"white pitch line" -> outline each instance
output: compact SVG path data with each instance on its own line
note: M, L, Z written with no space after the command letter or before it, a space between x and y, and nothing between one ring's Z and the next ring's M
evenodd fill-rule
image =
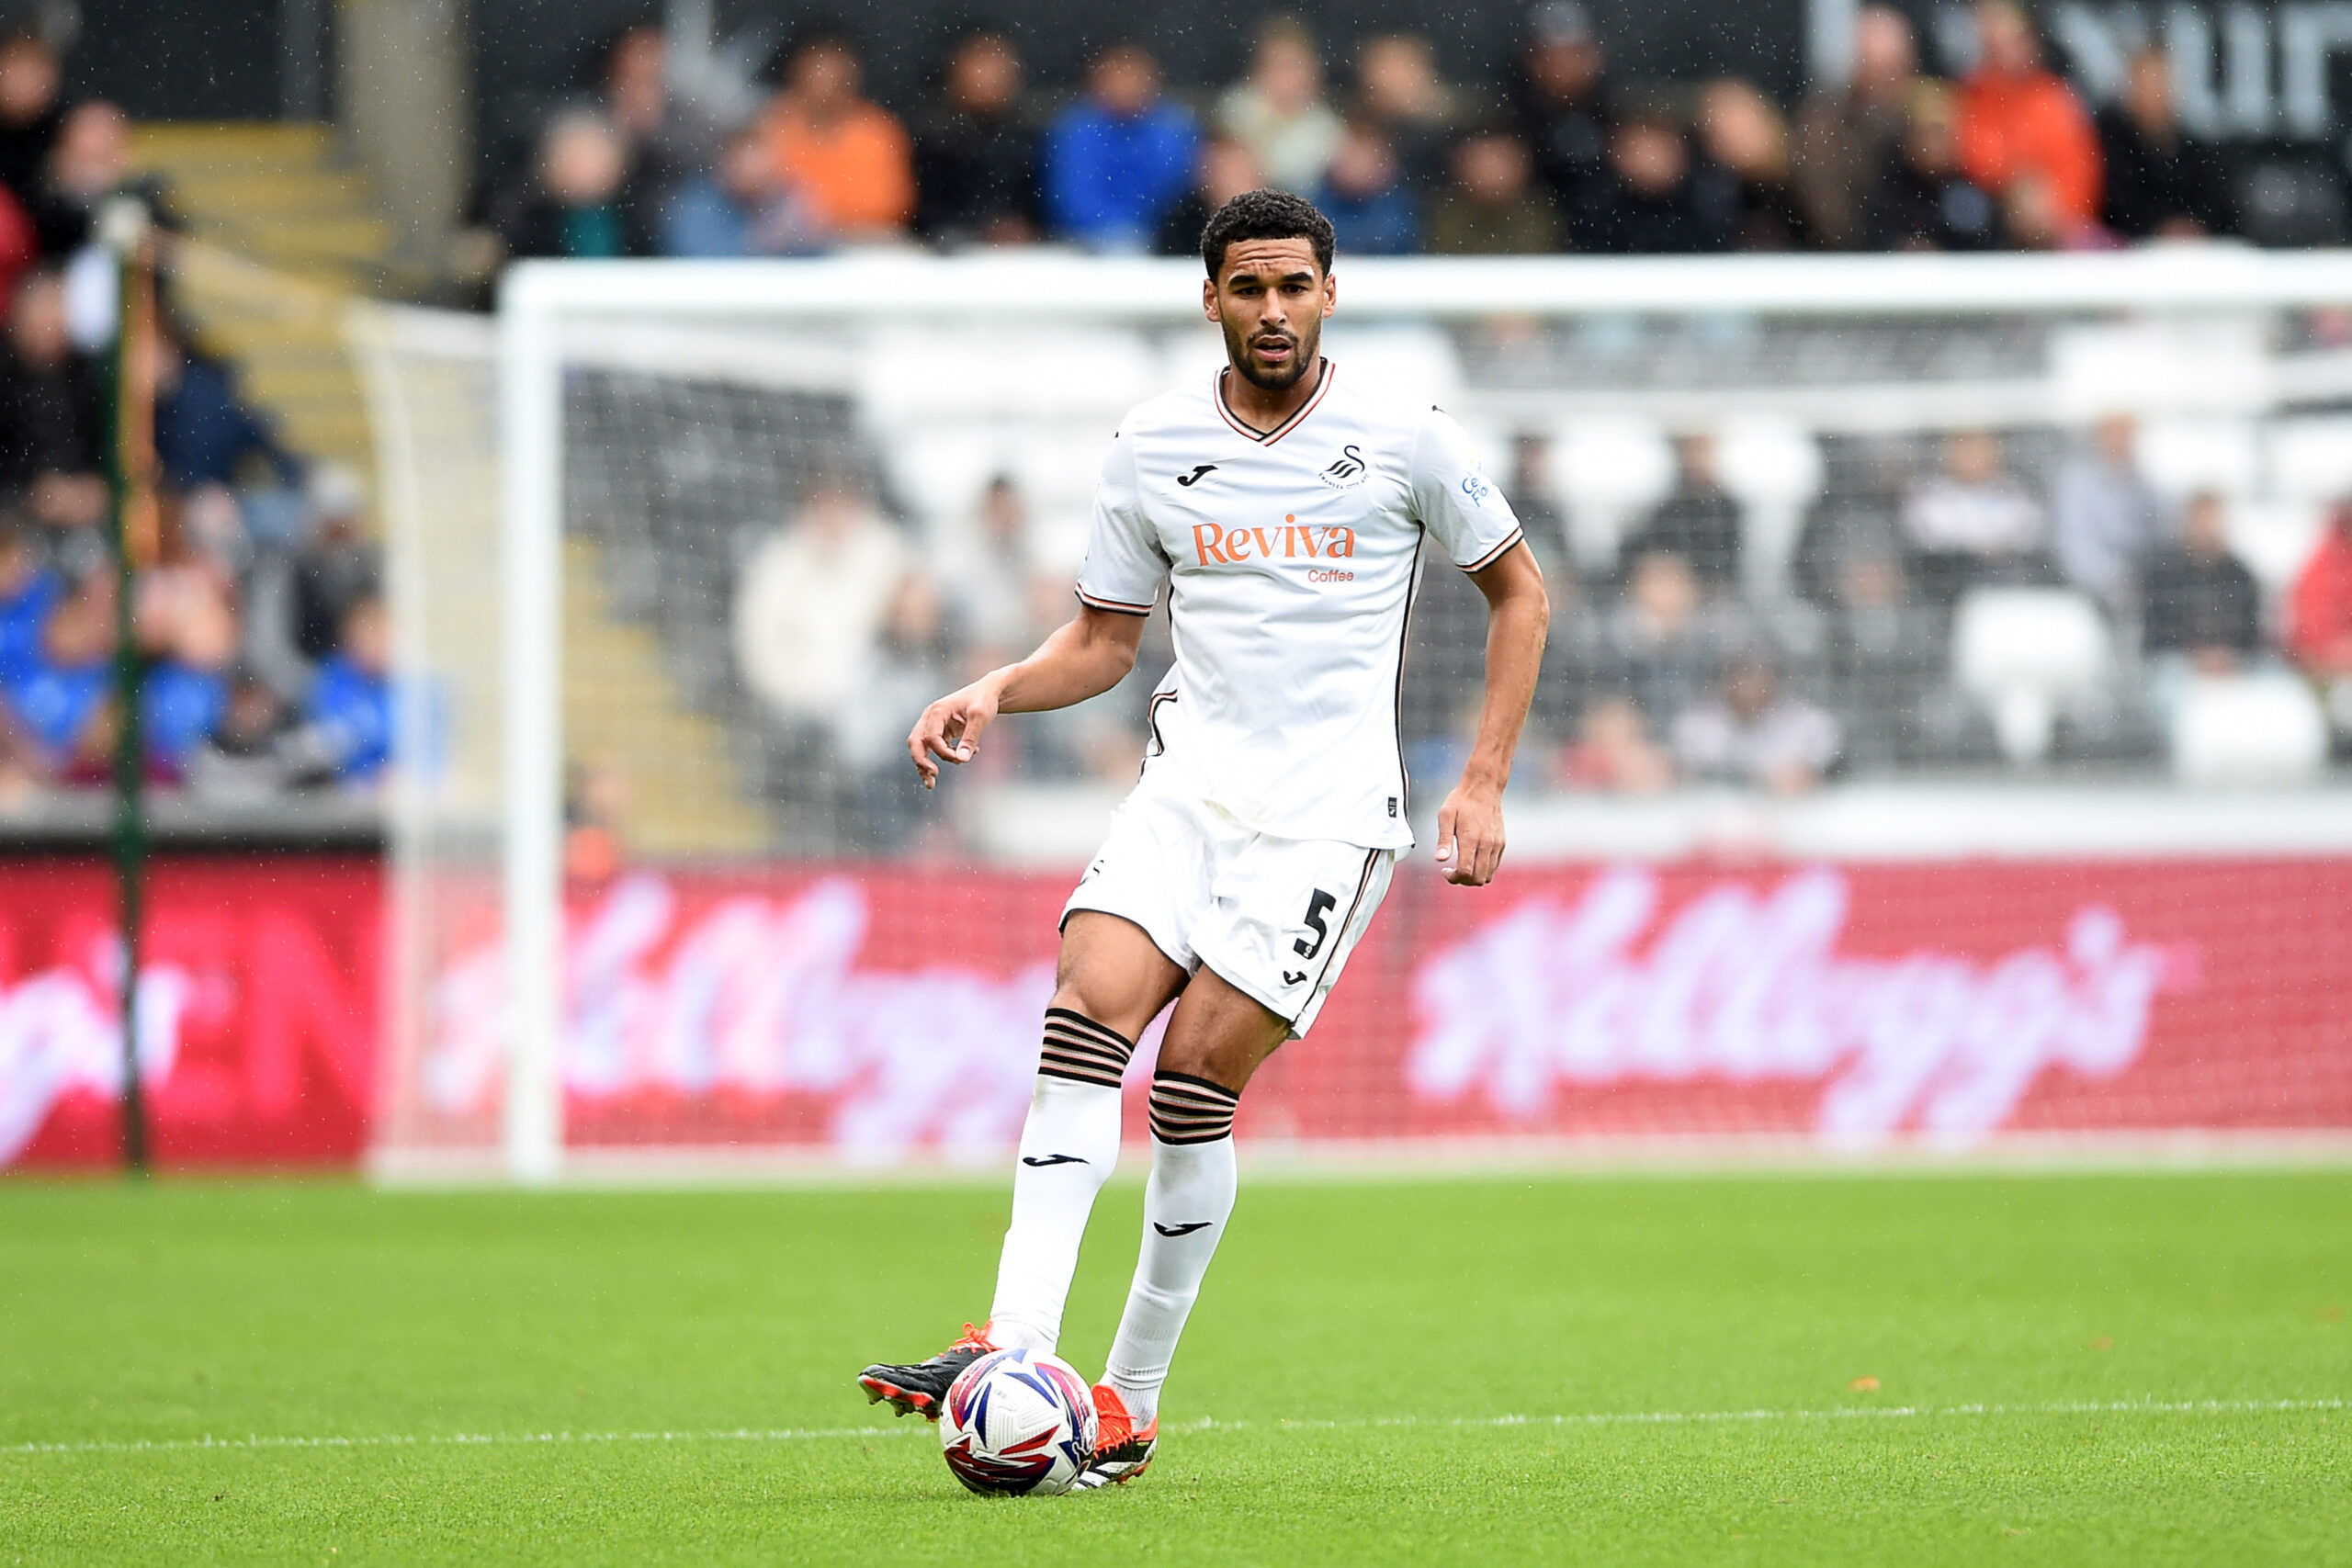
M1690 1412L1608 1412L1450 1418L1399 1416L1327 1420L1232 1420L1208 1417L1171 1427L1171 1430L1211 1435L1233 1430L1360 1430L1399 1427L1472 1429L1531 1427L1557 1427L1931 1418L1974 1416L2097 1415L2240 1415L2341 1412L2352 1408L2352 1400L2324 1399L2066 1402L2029 1404L1967 1404L1942 1406L1859 1406L1827 1409ZM930 1431L929 1425L899 1425L819 1428L404 1435L321 1437L256 1435L170 1439L92 1439L0 1445L0 1453L21 1455L417 1447L526 1446L621 1444L777 1443L900 1437Z

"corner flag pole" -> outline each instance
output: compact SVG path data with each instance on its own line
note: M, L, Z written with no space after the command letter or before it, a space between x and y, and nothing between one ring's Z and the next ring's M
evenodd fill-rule
M157 347L152 232L145 206L132 197L111 198L99 214L100 239L118 258L118 325L107 380L112 419L107 467L117 613L113 705L116 717L114 852L120 917L123 1156L127 1170L144 1175L151 1159L140 1063L138 998L148 844L142 800L145 766L141 705L143 660L136 640L135 603L138 571L158 558L160 524L154 490L153 404Z

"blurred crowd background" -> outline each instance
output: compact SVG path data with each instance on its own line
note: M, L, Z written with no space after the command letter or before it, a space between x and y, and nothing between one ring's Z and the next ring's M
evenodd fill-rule
M1512 11L1498 66L1451 73L1443 25L1358 29L1341 50L1298 17L1258 12L1231 79L1181 79L1151 31L1094 39L1056 76L1033 68L1034 36L981 24L929 28L923 69L873 85L875 51L910 47L887 17L777 23L723 62L646 16L600 32L558 79L488 95L447 223L368 276L373 292L481 310L516 258L802 256L865 248L1057 246L1100 254L1193 254L1204 215L1237 191L1269 184L1306 193L1334 218L1344 255L2052 251L2339 239L2342 207L2213 135L2212 83L2177 80L2178 36L2110 30L2097 85L2038 17L2004 0L1922 13L1871 4L1851 11L1836 83L1804 90L1802 73L1621 71L1600 17L1570 0ZM2352 730L2352 514L2334 493L2300 495L2324 525L2249 562L2242 509L2270 490L2161 460L2169 436L2119 415L2074 425L1803 435L1792 456L1664 424L1606 450L1575 450L1554 422L1483 432L1553 583L1557 617L1521 778L1541 787L1639 795L1704 783L1796 794L1835 776L1954 775L2064 763L2091 777L2161 773L2187 700L2222 681L2302 695L2340 763ZM54 27L24 24L0 44L0 813L104 784L117 729L111 673L119 621L106 541L114 283L91 226L108 196L136 194L165 231L160 346L126 371L153 400L162 558L132 588L149 772L156 784L222 803L379 788L396 717L371 490L363 457L294 437L181 298L172 235L194 225L120 107L87 91ZM831 443L725 519L725 537L662 557L698 574L670 608L639 604L672 668L724 670L684 699L758 737L744 787L804 826L798 843L897 850L960 830L900 787L899 740L923 700L1025 649L1067 615L1071 564L1054 498L1009 464L944 512L912 496L894 455L868 439ZM1403 698L1409 761L1425 782L1457 765L1472 716L1483 604L1466 584L1432 573ZM1001 781L1113 783L1131 777L1141 739L1140 690L1005 729L978 771ZM574 767L574 818L620 825L649 783L587 753ZM1577 532L1580 475L1612 466L1644 469L1605 551ZM1969 675L2020 636L2058 651L2037 708ZM1977 339L1850 346L1849 378L1988 349ZM2299 350L2352 346L2352 315L2316 310L2290 327ZM1792 536L1762 570L1753 557L1760 507L1793 506ZM647 426L612 448L636 462L680 433ZM1513 364L1590 348L1521 338ZM1155 676L1168 651L1156 619L1143 664Z
M130 626L144 667L138 685L148 774L153 783L225 800L310 788L372 788L389 756L388 635L364 482L348 465L310 462L288 448L241 390L236 365L193 327L165 287L152 349L117 363L119 287L114 254L96 243L100 208L118 194L138 197L169 238L178 225L169 188L135 168L130 122L113 102L68 96L59 52L36 30L0 38L0 296L6 341L0 348L0 812L28 807L45 791L104 787L111 777L119 723L114 662L122 624L108 525L116 450L111 380L119 373L126 400L153 409L153 447L134 458L149 469L160 554L132 582Z
M867 95L865 33L836 22L802 26L776 50L752 90L716 107L675 93L664 32L651 25L625 29L598 53L592 80L484 185L475 205L474 271L508 257L796 255L880 241L965 247L1054 242L1103 252L1193 254L1204 215L1235 193L1267 184L1307 195L1329 213L1349 254L1691 254L1742 251L2082 250L2238 233L2240 197L2222 148L2184 127L2170 52L2152 35L2129 52L2122 92L2095 111L2058 71L2034 22L2009 0L1974 6L1974 61L1964 70L1933 71L1904 11L1867 5L1853 18L1849 81L1782 103L1740 74L1668 85L1630 82L1612 69L1608 43L1577 0L1544 0L1529 10L1509 70L1495 80L1449 81L1428 32L1377 31L1339 57L1297 17L1263 17L1236 81L1175 82L1148 42L1123 39L1094 47L1077 83L1036 84L1013 35L983 26L954 34L939 51L921 98L887 105Z

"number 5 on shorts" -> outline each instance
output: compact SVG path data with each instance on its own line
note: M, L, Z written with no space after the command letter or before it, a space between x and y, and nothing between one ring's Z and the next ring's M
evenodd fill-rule
M1325 915L1336 907L1336 896L1317 888L1312 893L1303 923L1316 933L1314 942L1310 945L1304 938L1294 941L1294 951L1310 960L1317 955L1330 934Z

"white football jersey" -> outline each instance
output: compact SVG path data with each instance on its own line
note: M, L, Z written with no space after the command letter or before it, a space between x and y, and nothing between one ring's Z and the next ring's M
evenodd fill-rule
M1104 463L1079 596L1098 608L1144 615L1168 583L1176 663L1152 696L1142 790L1205 800L1252 830L1280 838L1340 840L1371 849L1410 845L1397 705L1407 622L1425 549L1468 571L1492 563L1521 538L1520 526L1454 421L1440 410L1351 388L1341 368L1326 359L1316 394L1281 427L1259 434L1230 413L1222 376L1143 402L1123 423Z

